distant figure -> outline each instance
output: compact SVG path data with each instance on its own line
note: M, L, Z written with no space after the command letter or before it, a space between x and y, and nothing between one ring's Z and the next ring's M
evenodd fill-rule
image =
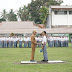
M28 40L27 36L25 36L24 39L24 48L27 48Z
M72 45L72 35L71 37L71 47Z

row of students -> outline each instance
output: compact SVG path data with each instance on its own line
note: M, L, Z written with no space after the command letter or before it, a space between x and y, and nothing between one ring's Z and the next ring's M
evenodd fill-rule
M19 47L22 48L22 47L27 48L27 47L31 48L31 37L30 36L26 37L28 36L22 37L18 37L14 36L16 37L0 37L0 48L3 48L1 47L5 48L6 46L6 48L10 47L8 48L15 47L15 48L18 47L18 43L19 45ZM56 37L50 36L48 37L47 38L48 46L51 47L68 47L68 42L69 38L67 37ZM36 37L35 38L38 43L40 43L42 42L42 37L40 36L41 37L38 36ZM40 45L37 45L35 46L40 48L41 46L41 43Z
M10 47L8 48L15 47L15 48L18 47L18 43L19 45L19 46L21 49L23 44L25 45L23 46L25 49L28 45L29 49L31 46L31 40L30 36L28 37L25 36L24 38L22 37L0 37L0 48L6 48Z
M68 43L69 39L67 36L57 37L51 36L49 37L48 38L48 46L51 47L68 47Z

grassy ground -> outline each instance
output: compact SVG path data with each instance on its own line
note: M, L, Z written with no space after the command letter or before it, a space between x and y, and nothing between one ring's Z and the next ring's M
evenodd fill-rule
M47 48L48 56L49 60L60 60L67 61L67 63L52 64L38 64L34 65L36 64L31 65L17 64L15 64L15 62L26 61L30 60L31 52L31 48L0 48L0 72L72 72L72 48L70 43L68 48ZM35 60L39 61L42 60L43 56L42 57L42 53L39 53L39 50L42 48L36 48L35 56Z

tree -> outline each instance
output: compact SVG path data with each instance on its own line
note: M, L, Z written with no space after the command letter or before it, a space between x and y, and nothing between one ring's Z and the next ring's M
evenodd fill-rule
M33 20L34 20L34 22L38 24L39 22L39 24L43 23L40 12L42 12L40 10L43 6L47 8L51 5L60 5L61 4L60 0L59 2L55 0L32 0L32 2L28 5L29 11ZM45 16L44 15L44 17L45 17Z
M29 18L30 15L27 7L25 5L22 7L20 7L17 14L18 14L18 18L19 16L22 21L26 21L30 19Z
M47 8L43 6L40 10L40 15L41 13L40 18L42 22L41 24L45 24L46 22L46 21L48 14L48 8Z
M32 1L31 4L28 5L29 11L34 22L38 24L41 23L40 16L40 9L41 3L38 1Z
M0 22L5 21L6 21L6 20L2 18L1 17Z
M4 9L1 16L2 19L7 20L7 13L5 9Z
M9 13L7 15L8 21L17 21L17 16L13 11L13 9L11 9Z

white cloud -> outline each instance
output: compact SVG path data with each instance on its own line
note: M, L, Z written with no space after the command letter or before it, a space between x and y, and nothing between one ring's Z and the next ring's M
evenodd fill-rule
M32 1L30 0L0 0L0 11L1 13L3 9L6 9L8 12L10 9L14 9L15 10L24 5L26 5Z
M24 5L26 5L32 1L30 0L0 0L0 11L1 13L3 9L6 9L8 11L11 9L17 10L18 8ZM65 2L61 5L72 5L72 0L62 0Z
M62 0L65 2L61 5L72 5L72 0Z

